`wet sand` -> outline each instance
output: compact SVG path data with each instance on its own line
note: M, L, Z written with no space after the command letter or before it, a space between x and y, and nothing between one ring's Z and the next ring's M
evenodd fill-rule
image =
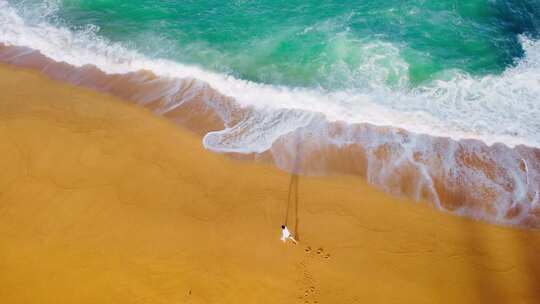
M110 96L53 81L36 72L0 65L0 268L0 299L5 303L540 303L540 233L481 223L437 211L428 205L391 197L371 187L356 176L335 175L322 177L291 176L266 163L235 160L203 150L199 136L143 109ZM280 226L286 218L300 242L297 246L280 242Z

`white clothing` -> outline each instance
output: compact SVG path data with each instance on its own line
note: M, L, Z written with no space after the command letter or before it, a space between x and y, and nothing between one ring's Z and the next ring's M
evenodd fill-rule
M292 241L295 244L297 244L297 242L290 232L287 227L283 227L285 228L282 228L282 235L281 239L284 243L285 242L288 240Z
M282 229L282 235L281 240L284 242L286 242L287 239L291 237L291 234L287 227L283 228Z

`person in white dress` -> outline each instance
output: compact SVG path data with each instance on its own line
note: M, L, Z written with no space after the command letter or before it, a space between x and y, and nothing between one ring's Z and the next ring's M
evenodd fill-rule
M296 244L298 243L292 235L288 229L285 225L283 225L281 226L282 230L282 235L281 239L284 243L285 242L288 240L292 241L295 245Z

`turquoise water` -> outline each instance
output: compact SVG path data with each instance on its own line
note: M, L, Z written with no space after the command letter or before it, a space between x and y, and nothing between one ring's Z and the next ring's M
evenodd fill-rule
M268 1L156 1L142 0L120 1L71 1L61 1L53 17L68 28L77 29L91 24L98 27L97 34L153 57L166 58L203 67L207 69L258 82L291 86L334 88L354 88L382 84L390 86L416 86L444 75L445 71L460 70L475 76L501 72L524 55L518 38L521 33L533 38L540 34L540 1L528 0L406 1L402 0L336 1ZM23 5L30 6L29 2L24 0Z

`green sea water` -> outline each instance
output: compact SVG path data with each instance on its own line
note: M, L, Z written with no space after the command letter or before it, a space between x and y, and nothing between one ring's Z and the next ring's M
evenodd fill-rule
M77 29L92 25L100 36L154 58L166 58L252 81L277 85L339 89L350 89L381 85L392 87L413 87L440 77L451 71L459 71L474 75L496 74L502 72L524 55L519 39L520 34L535 38L540 34L540 0L447 0L441 1L408 0L320 1L275 0L243 1L201 0L194 1L108 0L83 1L67 0L58 2L53 18L67 28ZM32 5L32 1L11 1L18 5Z

